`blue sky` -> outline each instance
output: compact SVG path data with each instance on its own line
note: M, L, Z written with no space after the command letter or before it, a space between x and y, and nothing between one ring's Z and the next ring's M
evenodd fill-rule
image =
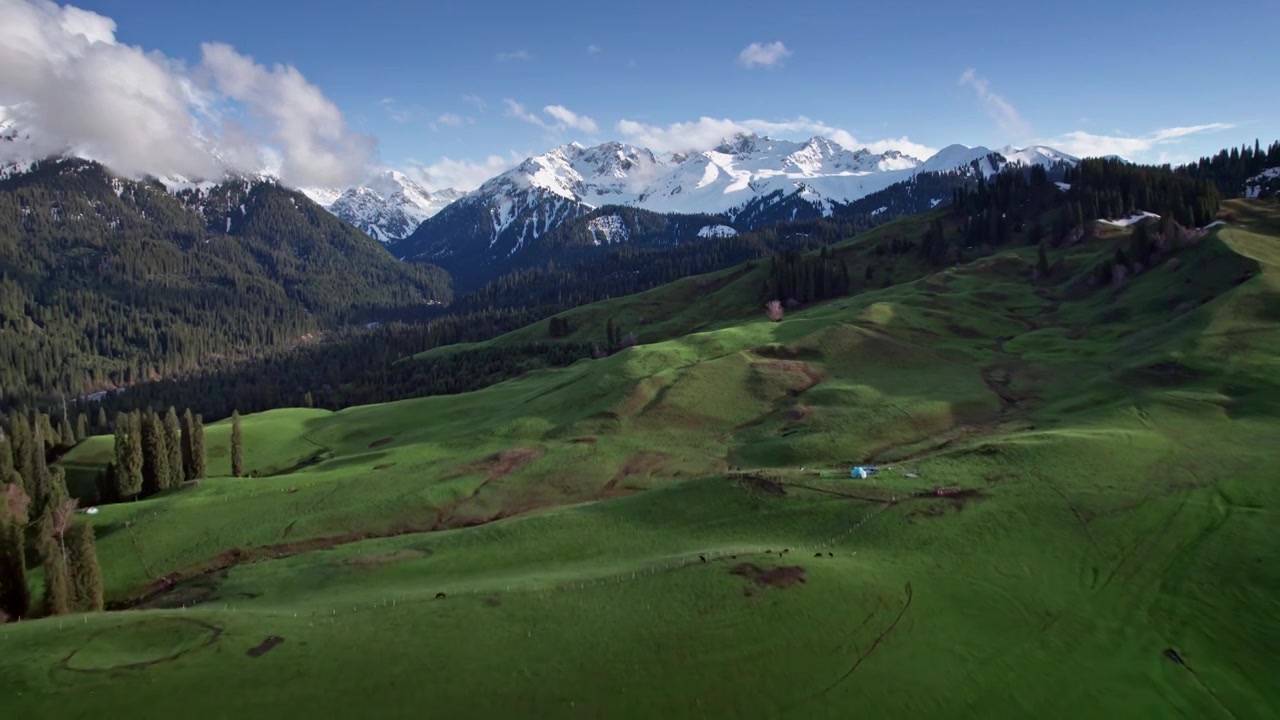
M877 149L896 147L921 155L951 143L990 145L1045 143L1076 154L1120 154L1135 160L1179 162L1232 144L1280 138L1280 94L1263 89L1280 69L1273 33L1280 24L1280 5L1269 0L1248 3L1132 2L895 2L718 3L660 0L618 4L574 2L286 2L231 0L197 3L166 0L78 0L74 5L115 20L115 42L162 55L198 79L203 43L222 42L271 73L277 64L292 66L337 107L350 130L376 139L376 162L411 169L435 184L473 185L517 158L568 141L626 140L663 149L702 142L727 129L746 128L797 139L820 133ZM0 0L2 5L36 0Z

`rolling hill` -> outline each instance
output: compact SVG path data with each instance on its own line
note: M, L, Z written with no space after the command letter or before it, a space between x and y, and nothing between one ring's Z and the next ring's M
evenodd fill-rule
M0 706L8 714L168 713L419 714L424 707L455 716L639 717L684 716L849 717L850 707L871 715L942 717L1273 716L1280 696L1267 680L1280 636L1276 615L1274 442L1280 398L1273 371L1280 353L1280 207L1255 201L1229 201L1218 224L1151 249L1134 238L1157 230L1103 226L1038 258L1037 245L1014 242L937 267L924 252L937 225L967 224L954 210L901 220L793 261L798 268L877 257L874 277L841 297L806 300L772 323L760 309L790 268L759 262L567 312L568 342L600 339L607 321L637 329L642 344L466 393L330 411L283 409L244 418L248 478L229 478L227 422L208 427L211 479L137 503L103 506L96 520L108 600L129 610L4 625ZM74 480L111 458L109 438L92 438L62 461ZM1116 248L1147 248L1142 269L1099 282L1099 267L1117 268ZM486 343L495 347L549 337L543 322ZM869 481L849 478L853 462L881 468Z

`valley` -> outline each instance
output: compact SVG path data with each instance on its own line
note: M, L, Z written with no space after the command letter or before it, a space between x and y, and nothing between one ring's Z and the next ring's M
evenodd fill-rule
M447 15L415 7L203 8L143 3L115 18L57 2L0 0L0 493L0 717L923 718L1280 717L1277 517L1280 400L1280 142L1225 146L1207 134L1263 130L1270 97L1220 98L1200 77L1226 78L1223 54L1142 53L1098 66L1098 24L1083 33L1045 8L1007 8L1003 27L1054 28L1054 45L1005 32L986 73L962 67L939 82L932 66L990 51L984 12L939 8L904 41L893 33L912 18L881 10L677 8L451 7ZM1152 37L1189 37L1171 13L1146 12L1140 25ZM1024 116L1005 78L1024 73L1018 92L1042 99ZM1109 9L1117 28L1140 26L1125 8ZM258 60L205 32L254 44ZM800 100L839 124L791 111Z

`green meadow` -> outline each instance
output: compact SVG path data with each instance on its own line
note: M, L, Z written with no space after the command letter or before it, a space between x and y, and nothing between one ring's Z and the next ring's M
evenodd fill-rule
M475 392L330 411L283 409L244 417L246 478L230 477L229 422L206 427L210 478L139 502L104 506L94 519L108 602L121 610L0 625L0 717L490 717L1045 718L1122 717L1255 718L1280 716L1280 552L1275 530L1280 519L1280 208L1235 200L1223 206L1227 225L1120 287L1088 285L1091 269L1114 250L1106 238L1053 251L1054 275L1034 283L1035 247L1009 250L937 271L898 257L879 272L893 280L768 321L756 301L767 268L740 267L567 312L577 343L599 336L608 318L637 331L642 343L609 357L536 372ZM73 492L89 492L96 470L112 458L111 437L92 438L63 458ZM869 258L875 241L925 231L914 217L836 245L844 258ZM546 321L489 342L499 345L547 338ZM848 477L852 463L881 467L866 481Z

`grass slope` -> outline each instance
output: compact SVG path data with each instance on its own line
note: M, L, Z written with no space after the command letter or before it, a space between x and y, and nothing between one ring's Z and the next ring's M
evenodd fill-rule
M1234 203L1232 224L1121 288L1086 289L1079 281L1110 248L1097 242L1054 253L1062 268L1050 284L1028 283L1035 250L1014 251L796 312L775 325L753 310L742 319L458 396L426 398L328 413L287 409L244 418L248 466L273 477L213 479L142 502L104 507L96 520L109 598L123 601L154 589L139 609L0 626L0 712L67 717L110 714L459 716L678 717L1267 717L1280 713L1280 690L1269 681L1280 644L1274 469L1280 347L1280 212L1260 204ZM226 425L208 428L213 474L225 474ZM888 466L870 481L848 480L846 464L867 460ZM107 447L85 444L66 461L83 469L101 460ZM724 316L694 305L670 327ZM733 469L769 469L775 480L739 480ZM963 487L959 495L935 496L933 486ZM662 302L662 293L613 303Z

